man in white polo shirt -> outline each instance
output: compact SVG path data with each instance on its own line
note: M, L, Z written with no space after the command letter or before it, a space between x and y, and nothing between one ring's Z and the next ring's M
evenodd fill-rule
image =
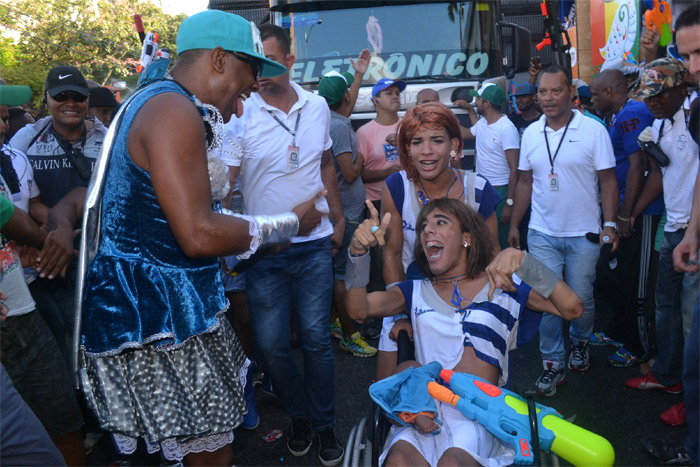
M326 200L317 201L317 210L330 212L308 237L295 236L289 248L263 258L246 271L246 292L253 332L256 358L269 374L275 392L293 421L286 445L294 456L306 455L312 445L312 429L319 438L319 457L324 465L336 465L343 458L343 451L334 434L335 418L334 363L328 327L333 289L333 264L332 249L341 245L345 227L338 183L331 153L330 112L325 100L290 81L288 72L278 77L259 79L259 91L246 100L242 117L227 123L228 150L241 155L238 177L244 202L244 213L251 215L272 215L287 211L326 188ZM265 56L291 69L294 62L287 33L276 25L262 25L260 29ZM290 337L290 311L292 307L305 363L304 374L300 372L291 354Z
M502 249L508 246L507 240L515 188L517 180L517 171L520 143L518 131L508 117L501 112L501 105L505 97L505 93L497 84L487 83L478 90L470 90L470 94L474 97L477 110L484 118L479 119L471 105L465 106L470 118L472 125L464 134L465 139L476 139L476 172L486 178L494 187L501 197L501 201L496 208L496 212L499 223L499 244Z
M508 240L511 246L520 247L518 225L530 201L533 205L528 234L528 246L531 253L565 280L583 301L584 311L582 317L571 322L570 333L572 349L568 362L569 370L583 372L589 368L588 345L594 322L593 284L595 279L595 268L600 252L599 243L586 237L600 235L600 244L607 241L617 247L616 219L619 196L614 167L616 163L611 142L605 127L570 107L570 102L575 92L570 70L555 64L540 74L538 96L544 115L524 131L521 145L518 182L515 193L515 202ZM562 318L543 316L540 328L540 349L543 359L544 371L537 381L536 386L542 395L553 396L558 385L564 382L564 362L566 353L562 332ZM605 222L601 234L598 189L599 180Z

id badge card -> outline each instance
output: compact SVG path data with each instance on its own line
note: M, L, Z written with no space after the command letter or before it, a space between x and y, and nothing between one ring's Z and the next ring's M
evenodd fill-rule
M557 191L559 190L559 186L558 177L556 173L550 173L549 176L549 187L550 191Z
M288 148L288 167L292 169L297 169L299 166L299 147L291 144Z

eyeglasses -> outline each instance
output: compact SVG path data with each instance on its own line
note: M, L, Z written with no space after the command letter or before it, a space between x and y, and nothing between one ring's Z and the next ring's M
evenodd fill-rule
M231 52L237 59L251 65L253 68L253 74L257 80L260 76L261 70L260 62L247 55L237 52Z
M58 102L64 102L71 98L75 102L79 103L83 102L87 99L88 95L83 95L77 92L73 91L64 91L52 97L52 99Z

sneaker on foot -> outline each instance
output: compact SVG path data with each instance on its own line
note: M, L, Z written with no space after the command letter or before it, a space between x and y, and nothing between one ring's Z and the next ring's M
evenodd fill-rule
M367 321L363 332L365 337L369 339L376 339L380 337L382 328L382 321L375 318L372 318Z
M345 338L341 338L339 346L341 350L348 352L357 357L371 357L377 355L377 349L371 346L364 340L359 332L356 332L350 336L350 340L346 342Z
M630 367L637 361L637 357L633 355L623 347L620 347L615 353L610 355L607 360L610 365L616 367L622 368L626 368Z
M665 386L658 382L651 372L644 376L628 379L625 384L631 388L641 390L648 390L659 389L671 394L678 394L682 392L682 382L672 386Z
M677 466L692 466L696 465L694 461L683 447L671 450L665 447L660 449L647 447L647 451L658 465Z
M344 450L337 439L333 428L328 428L320 432L316 433L319 443L319 458L323 466L329 467L337 465L343 460Z
M338 318L336 318L336 320L331 323L330 324L330 330L331 336L336 338L338 339L342 339L342 328L340 322Z
M291 454L298 457L307 454L311 447L312 442L310 421L303 419L297 418L291 420L291 430L287 440L287 446Z
M583 342L578 345L572 346L572 350L568 362L568 368L573 371L581 372L585 371L590 367L588 342Z
M536 386L539 393L548 397L555 395L557 386L565 382L564 368L558 368L555 362L549 361L544 361L544 371L536 381Z
M241 424L242 428L249 430L253 430L259 426L260 418L257 411L254 393L254 386L252 380L244 387L244 395L247 407L247 412L244 416L243 421Z
M618 347L622 347L622 343L619 342L612 339L606 335L601 331L599 331L592 334L590 338L590 345L595 346L605 346Z
M662 422L668 425L673 426L683 426L687 424L686 418L685 407L685 402L680 403L675 405L660 414L660 418Z

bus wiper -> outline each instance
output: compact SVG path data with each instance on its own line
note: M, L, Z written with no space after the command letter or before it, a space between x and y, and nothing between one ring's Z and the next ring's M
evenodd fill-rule
M449 81L458 79L454 76L442 74L438 74L434 75L424 75L408 77L403 77L395 78L402 80L406 82L427 81ZM297 83L301 86L308 85L317 85L321 79L315 79L313 80L305 81Z
M439 81L452 80L456 80L458 77L449 75L442 74L437 74L433 75L423 75L403 78L399 78L407 82L422 81Z

